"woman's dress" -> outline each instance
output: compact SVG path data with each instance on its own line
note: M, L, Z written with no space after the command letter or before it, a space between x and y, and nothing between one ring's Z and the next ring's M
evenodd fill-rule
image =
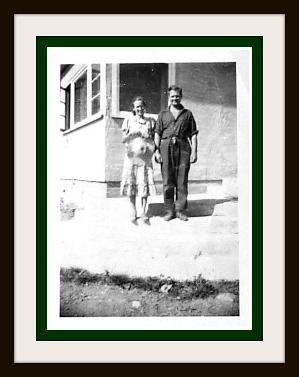
M145 197L156 194L156 190L154 182L153 171L152 158L154 151L154 132L155 120L151 118L139 118L133 116L124 120L122 127L123 136L127 138L125 145L125 153L122 177L120 189L120 194L126 196L136 196ZM133 135L126 136L130 133Z

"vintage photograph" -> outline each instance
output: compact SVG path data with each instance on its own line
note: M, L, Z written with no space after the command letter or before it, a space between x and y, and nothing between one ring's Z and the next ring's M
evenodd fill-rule
M81 64L60 64L59 113L59 147L60 237L60 317L120 317L239 316L239 253L237 99L236 62L142 62L130 63L86 62Z

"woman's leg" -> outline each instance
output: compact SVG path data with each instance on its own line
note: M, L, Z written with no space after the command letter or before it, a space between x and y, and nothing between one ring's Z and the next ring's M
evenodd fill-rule
M147 197L143 197L141 198L142 212L142 217L144 220L148 220L148 217L146 215Z
M130 201L130 210L131 214L130 215L131 221L135 221L137 216L136 209L136 197L137 196L133 195L129 197Z

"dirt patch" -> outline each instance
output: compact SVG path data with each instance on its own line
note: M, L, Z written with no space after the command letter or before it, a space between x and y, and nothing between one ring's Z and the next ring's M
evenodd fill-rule
M239 316L239 281L208 281L199 277L191 281L177 281L172 279L148 278L133 278L123 275L95 274L91 274L85 270L72 268L61 270L60 315L64 317L86 317L101 316L105 317L116 316L191 316Z

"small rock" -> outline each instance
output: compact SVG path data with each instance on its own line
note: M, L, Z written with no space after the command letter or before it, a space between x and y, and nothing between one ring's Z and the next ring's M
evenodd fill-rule
M172 284L165 284L161 286L160 291L163 293L168 293L172 286Z
M203 252L199 251L194 255L194 260L195 260L203 254L201 253Z
M223 301L227 303L232 303L234 300L235 295L230 293L220 293L222 294L218 294L216 297L217 300Z
M141 307L141 303L138 301L133 301L132 303L132 307L136 309L140 308Z

